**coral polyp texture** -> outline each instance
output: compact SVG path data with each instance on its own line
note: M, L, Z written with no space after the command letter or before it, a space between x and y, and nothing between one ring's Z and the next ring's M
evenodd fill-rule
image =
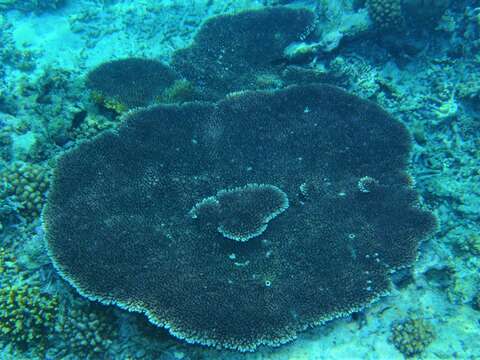
M288 208L288 197L282 190L275 186L263 184L248 184L245 186L231 189L221 190L214 196L206 198L194 206L190 212L193 219L199 219L199 223L207 230L207 224L217 224L217 230L225 237L233 240L242 241L246 241L261 234L266 230L268 222L273 219Z
M253 352L259 345L279 345L295 338L299 331L360 309L389 291L391 271L414 263L419 242L433 230L436 221L430 213L420 208L417 197L405 172L411 147L410 137L404 126L374 104L327 85L291 86L283 90L243 92L216 103L188 103L181 105L160 105L131 112L116 132L106 132L66 153L58 160L43 217L49 253L57 269L83 295L102 302L145 313L153 324L167 328L172 334L189 342ZM367 193L358 188L358 182L367 176L375 181ZM236 231L251 239L240 241L224 234ZM269 220L264 233L257 229ZM247 209L254 214L242 218Z
M276 79L281 68L273 65L284 56L284 50L290 43L298 41L310 31L314 23L314 16L311 11L304 9L293 9L282 7L275 7L246 11L231 15L222 15L208 19L201 27L196 35L193 43L190 47L176 51L173 57L172 66L187 79L203 90L206 97L219 98L230 92L248 89L258 89L265 85L259 78L271 78ZM277 86L279 79L271 82L271 86Z
M125 58L127 59L114 60L101 64L90 72L87 77L87 86L91 89L94 100L108 108L120 112L133 108L138 107L146 106L156 102L162 95L163 91L174 84L176 77L174 72L166 65L156 60L137 58Z

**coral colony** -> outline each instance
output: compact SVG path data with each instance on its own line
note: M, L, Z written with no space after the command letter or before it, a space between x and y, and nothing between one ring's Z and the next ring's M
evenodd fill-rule
M419 242L433 229L433 216L418 207L417 197L405 172L410 149L410 138L404 126L375 105L329 85L308 85L273 91L246 91L215 103L189 103L182 105L158 105L128 113L117 132L107 132L67 152L58 162L44 215L49 253L59 272L82 294L91 299L145 313L153 323L166 328L174 335L189 342L247 351L254 350L261 344L278 345L295 338L299 331L330 319L357 311L389 291L389 273L415 261ZM367 175L372 180L368 185L359 186Z

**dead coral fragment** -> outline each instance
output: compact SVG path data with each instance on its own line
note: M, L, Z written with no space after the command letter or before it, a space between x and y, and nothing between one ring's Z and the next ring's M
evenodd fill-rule
M94 100L106 107L119 112L123 112L129 109L137 107L146 106L153 103L157 97L161 95L163 91L174 83L176 77L172 70L167 66L158 61L138 58L127 58L103 63L88 74L87 81L87 86L91 89Z
M174 335L190 342L251 352L262 344L279 345L295 338L299 331L362 308L389 290L391 271L415 262L419 242L433 230L434 217L420 208L406 172L411 142L405 127L375 105L329 85L291 86L283 90L240 92L217 103L193 102L180 105L159 105L129 113L117 131L104 133L68 152L58 161L43 217L49 254L62 275L82 293L90 298L146 314L152 323L166 328ZM262 226L251 217L238 216L249 209L265 222L287 206L287 195L291 206L269 223L266 231L257 235ZM358 180L367 175L379 183L364 192L358 187ZM222 224L224 234L239 233L242 239L254 234L256 238L242 242L227 239L217 231ZM217 194L200 203L189 216L191 208L208 194ZM218 209L229 215L218 218ZM268 184L245 187L238 184ZM227 220L242 219L238 224Z
M200 220L219 223L217 229L224 237L238 241L243 242L260 235L267 229L268 222L273 219L287 209L289 205L287 196L282 190L275 186L264 184L247 184L246 186L223 190L218 191L216 196L207 198L196 204L190 213L193 218L200 218Z

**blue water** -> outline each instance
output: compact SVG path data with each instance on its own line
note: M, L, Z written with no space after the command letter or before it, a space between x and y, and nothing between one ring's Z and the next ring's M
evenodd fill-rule
M256 1L197 0L187 1L11 1L0 3L0 359L254 359L475 359L479 357L480 265L479 121L480 117L480 4L474 0L447 1L394 0Z

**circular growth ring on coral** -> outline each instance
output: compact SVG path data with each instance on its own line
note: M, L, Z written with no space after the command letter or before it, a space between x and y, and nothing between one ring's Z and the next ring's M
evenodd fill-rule
M176 106L157 106L130 113L118 131L106 133L66 153L58 162L44 215L47 243L50 255L59 272L84 295L105 303L114 303L128 310L144 312L153 323L166 328L174 335L186 341L246 351L255 349L261 344L278 345L292 339L303 329L360 309L389 290L389 274L396 269L410 264L416 259L418 243L434 228L434 217L419 207L417 197L405 172L411 144L406 128L375 105L330 86L312 85L292 87L274 92L249 92L233 95L216 104L192 103ZM245 191L245 184L268 184L281 190L289 200L289 208L269 223L264 232L243 242L227 239L217 229L219 225L215 202L231 204L248 198L244 207L256 212L263 207L254 198L237 196ZM202 204L197 219L192 218L191 208L217 193L205 203L214 204L209 216ZM376 181L367 193L358 189L359 180L368 176ZM280 210L276 205L261 213L264 220ZM232 194L221 189L237 189ZM226 218L239 215L233 211Z
M276 186L265 184L248 184L242 187L238 187L231 189L221 189L216 195L204 199L198 203L191 209L190 214L193 218L198 219L204 223L214 223L218 224L217 229L224 237L238 241L243 242L260 235L267 229L267 223L276 217L287 209L289 204L287 195L280 189Z

